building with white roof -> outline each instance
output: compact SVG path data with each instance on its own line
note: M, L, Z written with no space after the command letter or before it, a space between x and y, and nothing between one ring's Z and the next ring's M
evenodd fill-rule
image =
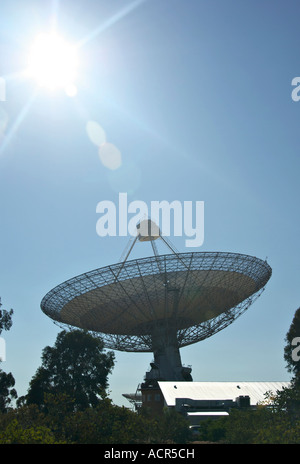
M186 416L193 425L197 425L201 420L210 418L213 419L228 415L231 408L254 408L260 403L266 400L265 393L270 392L275 393L289 386L289 382L257 382L253 381L247 382L234 382L230 381L220 382L184 382L158 381L158 385L162 395L165 407L173 408Z

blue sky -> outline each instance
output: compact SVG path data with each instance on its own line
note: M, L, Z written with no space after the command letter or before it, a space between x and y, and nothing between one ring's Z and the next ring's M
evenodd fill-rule
M2 0L0 7L0 76L7 78L6 101L0 103L0 117L8 122L0 147L0 216L1 296L4 309L14 308L13 327L2 334L6 342L6 361L1 367L15 376L18 395L25 394L31 379L40 363L42 348L53 344L60 329L40 311L41 298L53 287L75 275L119 261L128 239L124 237L99 237L96 232L96 205L103 200L118 201L118 192L128 192L128 200L205 201L205 241L198 251L226 251L249 254L268 261L274 272L264 293L235 323L209 339L181 350L183 364L192 364L194 381L273 381L290 379L283 357L284 339L299 303L299 147L300 103L291 100L292 79L300 74L299 1L176 0L114 1L34 1ZM48 31L54 13L59 32L71 42L80 43L79 56L78 95L72 99L61 92L53 93L37 89L36 83L17 74L24 67L32 40L40 31ZM110 379L110 395L116 404L128 404L121 393L136 391L153 355L116 352L116 365ZM104 130L108 141L116 146L122 155L122 166L114 171L103 166L86 130L87 121L96 121ZM151 246L139 244L134 251L134 258L151 255ZM179 251L197 251L185 247L184 237L169 237Z

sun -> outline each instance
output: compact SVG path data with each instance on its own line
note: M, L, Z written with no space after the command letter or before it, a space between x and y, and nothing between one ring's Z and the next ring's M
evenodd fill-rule
M61 37L54 32L49 34L41 34L37 36L32 46L29 56L28 62L27 75L35 79L40 86L51 90L55 90L62 87L70 96L74 96L76 92L75 82L77 74L78 63L78 59L76 47L72 46Z

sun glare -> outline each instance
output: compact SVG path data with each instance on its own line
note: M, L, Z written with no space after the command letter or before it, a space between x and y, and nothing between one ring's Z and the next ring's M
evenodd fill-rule
M77 73L78 59L75 46L74 48L59 36L55 34L40 34L36 39L32 47L29 58L27 74L36 80L40 86L53 90L63 87L68 95L73 96L76 94L76 88L74 83Z

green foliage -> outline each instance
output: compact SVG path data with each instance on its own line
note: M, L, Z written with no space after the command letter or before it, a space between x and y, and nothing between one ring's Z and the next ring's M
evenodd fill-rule
M185 443L190 435L188 424L184 418L178 413L166 411L161 417L155 419L132 411L124 407L120 407L112 404L110 400L106 398L99 403L96 408L90 408L84 411L79 411L69 416L65 428L65 436L69 442L89 444L111 444L150 443L164 443L168 442Z
M226 427L228 419L227 417L223 417L216 420L209 419L202 422L199 428L198 432L195 436L196 439L200 441L215 442L220 442L225 439Z
M0 369L0 412L7 412L11 404L12 400L17 398L17 391L13 388L15 384L15 380L12 373L6 373ZM0 334L1 334L3 330L7 331L11 328L12 324L12 320L13 310L8 311L0 309ZM2 306L0 297L0 308Z
M246 410L232 410L229 415L227 419L224 438L228 442L234 444L252 444L256 442L257 431L266 426L268 422L269 418L269 413L266 407L259 407L256 411Z
M38 405L25 405L7 412L0 414L0 443L56 443L85 444L178 443L183 444L194 440L235 444L284 444L295 443L300 444L299 391L291 388L267 397L266 404L260 406L255 410L231 410L228 417L202 422L198 435L191 435L188 423L185 418L175 411L166 409L161 416L152 417L146 413L136 413L124 407L115 406L107 397L100 400L96 406L78 410L74 409L74 400L64 393L58 394L48 394L45 398L45 407L41 410Z
M12 308L10 311L0 309L0 334L1 334L3 330L9 331L8 330L11 328L12 324L12 318L13 312ZM1 301L1 297L0 299L0 307L1 309L2 304Z
M0 443L58 443L81 444L129 444L152 443L184 443L191 437L188 424L181 415L173 411L165 411L163 415L157 418L149 417L132 411L127 408L116 406L107 398L100 400L96 407L89 407L84 410L75 411L72 405L73 401L64 394L57 395L52 394L47 396L46 401L47 408L42 410L36 405L24 405L5 414L0 414Z
M163 412L163 415L157 421L157 438L162 440L162 442L169 442L167 441L183 444L187 442L192 437L191 432L189 428L189 423L181 414L174 410L166 408Z
M14 379L12 375L0 371L0 444L58 444L62 443L79 444L93 444L176 443L183 444L194 440L199 441L236 444L300 444L300 366L290 363L290 352L293 338L300 335L300 308L298 308L286 339L288 343L285 352L286 360L289 364L289 369L294 375L290 387L274 393L270 392L266 395L266 400L255 409L232 409L227 417L202 422L197 435L192 435L187 421L182 415L173 410L165 409L161 415L155 417L143 409L138 413L113 404L106 394L107 378L114 365L114 353L103 353L103 341L83 331L60 332L54 346L43 349L42 364L31 381L27 396L20 398L15 409L11 408L11 400L17 397L14 387ZM0 312L0 331L11 327L11 313Z
M13 399L17 398L17 393L15 389L13 388L15 384L15 380L12 374L10 373L6 373L1 370L0 371L0 412L7 412L8 409Z
M41 407L45 407L45 395L62 393L73 399L73 405L75 409L85 409L90 406L96 407L102 394L108 386L107 379L114 365L114 352L103 353L104 346L101 339L81 330L74 330L69 332L63 331L58 334L54 347L47 346L43 351L42 356L42 364L31 381L26 399L27 404L37 404Z
M234 411L234 414L230 414L228 424L226 428L226 438L230 443L271 444L293 444L300 443L300 421L294 418L286 411L277 408L273 404L271 407L265 406L259 408L255 411ZM277 394L273 400L278 401Z
M56 444L55 438L53 433L47 427L41 426L35 426L24 428L20 425L15 418L13 421L9 423L5 430L0 432L0 444Z
M140 434L140 427L139 417L133 412L123 407L119 407L111 404L110 400L104 399L98 404L96 408L89 408L84 411L79 411L69 416L66 425L66 436L69 442L89 444L133 443Z
M299 421L292 424L287 417L282 417L274 416L265 425L256 431L255 437L254 444L300 444L300 425Z
M26 406L16 409L10 409L6 414L0 414L0 444L47 444L66 443L62 440L56 440L55 435L51 427L48 427L45 420L45 415L41 413L36 405L29 405L31 406Z
M197 439L205 441L215 441L233 444L300 444L300 391L298 385L275 393L267 393L265 404L259 406L254 410L231 410L228 417L212 421L205 421L201 425Z
M274 395L270 393L266 395L269 402L269 407L273 412L276 416L281 417L287 418L292 424L300 420L300 387L298 382L291 382L291 387L286 387L279 391Z

